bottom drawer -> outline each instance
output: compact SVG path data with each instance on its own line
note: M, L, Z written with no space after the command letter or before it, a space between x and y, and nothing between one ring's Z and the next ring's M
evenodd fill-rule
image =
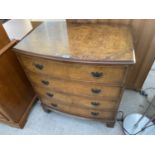
M80 107L73 106L70 104L71 105L67 104L63 104L57 101L58 102L54 101L56 102L52 102L48 100L46 102L45 99L43 103L49 107L56 110L67 113L83 117L97 119L110 120L114 120L115 118L115 112L113 111L114 112L100 110L92 109L87 109Z

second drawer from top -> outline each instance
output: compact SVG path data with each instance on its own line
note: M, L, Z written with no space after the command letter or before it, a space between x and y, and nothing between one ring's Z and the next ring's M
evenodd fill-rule
M39 75L31 72L27 72L27 76L28 75L30 80L35 88L41 87L46 89L47 91L51 91L69 94L72 95L84 96L102 98L117 100L120 96L123 88L118 86L109 86L102 84L88 83L82 82L78 82L66 80L61 80L53 78L43 75Z

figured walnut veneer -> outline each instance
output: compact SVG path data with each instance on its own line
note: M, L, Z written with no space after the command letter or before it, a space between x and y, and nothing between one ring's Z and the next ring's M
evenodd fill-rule
M123 91L129 64L135 64L135 58L132 40L132 36L129 29L124 26L112 26L101 24L67 24L64 22L46 22L39 26L30 34L15 46L14 49L27 75L39 97L42 103L43 109L47 110L51 109L87 118L104 120L108 126L113 126Z
M134 51L132 41L132 37L130 32L128 28L123 26L111 26L100 24L68 24L67 26L65 22L59 22L51 23L53 22L48 22L42 24L29 35L25 38L20 43L15 46L15 49L22 51L25 51L30 54L34 54L43 56L47 57L46 56L58 59L65 59L75 61L90 61L98 63L116 63L114 62L121 63L135 63Z

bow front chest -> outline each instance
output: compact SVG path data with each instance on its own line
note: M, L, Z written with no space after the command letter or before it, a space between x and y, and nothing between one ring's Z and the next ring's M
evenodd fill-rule
M124 87L128 68L128 66L135 63L135 58L131 33L127 27L123 26L117 26L98 24L78 24L62 22L58 21L59 22L46 22L42 24L33 31L15 46L14 50L28 77L40 99L43 107L45 111L54 110L59 111L78 116L94 119L99 119L106 122L108 126L113 126L115 122L115 119L120 102Z

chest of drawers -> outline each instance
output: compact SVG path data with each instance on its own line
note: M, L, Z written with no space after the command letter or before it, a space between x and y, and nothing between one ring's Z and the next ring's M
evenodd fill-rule
M58 21L60 22L46 22L41 25L14 47L16 54L35 90L42 103L44 110L48 111L52 109L54 110L63 112L82 117L94 119L99 119L105 121L109 127L114 125L117 112L123 91L128 68L128 66L135 63L135 58L131 35L129 29L123 26L113 26L98 24L68 24Z

